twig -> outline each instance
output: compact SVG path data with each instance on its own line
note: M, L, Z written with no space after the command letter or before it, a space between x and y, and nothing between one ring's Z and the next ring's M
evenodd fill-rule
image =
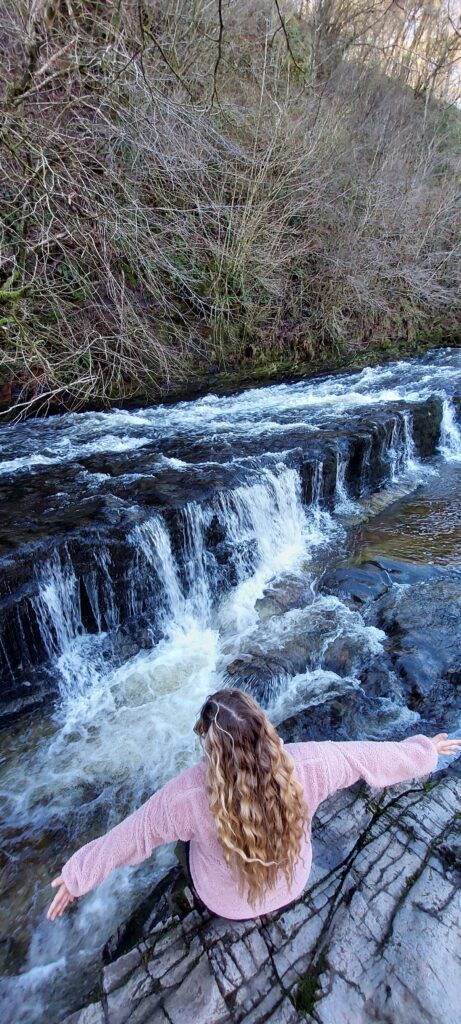
M218 16L219 28L217 42L218 49L213 72L213 88L210 105L211 109L213 106L215 97L219 105L219 100L217 90L217 76L222 57L222 44L224 33L224 24L222 12L222 0L218 0Z
M279 4L279 0L274 0L281 27L286 41L287 48L289 52L291 58L294 65L298 71L303 72L304 70L298 63L293 53L288 33L286 27L285 22L282 16Z

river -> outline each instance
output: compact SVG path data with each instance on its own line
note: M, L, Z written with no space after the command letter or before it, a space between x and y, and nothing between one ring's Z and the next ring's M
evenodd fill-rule
M328 572L384 557L456 571L461 562L461 442L457 399L461 392L461 352L444 348L424 357L357 372L248 390L231 395L128 411L72 413L2 427L0 434L0 498L2 510L0 616L0 662L3 707L0 776L2 815L2 1021L58 1021L91 993L103 944L173 861L170 848L161 849L147 864L117 872L54 926L44 919L52 878L75 848L110 827L198 755L192 726L203 698L221 685L246 685L266 706L277 723L358 689L368 668L386 650L386 633L337 595L318 585ZM402 735L420 730L421 710L396 698L389 713L389 693L377 697L384 711L367 729L371 737ZM338 646L356 653L343 670L331 657Z

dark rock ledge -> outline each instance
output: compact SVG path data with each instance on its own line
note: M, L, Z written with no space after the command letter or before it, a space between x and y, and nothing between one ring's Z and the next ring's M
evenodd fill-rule
M137 942L120 956L120 940L113 959L103 969L96 1001L66 1018L65 1024L291 1024L302 1020L323 1024L425 1024L458 1024L460 988L457 927L460 905L460 817L459 787L461 760L432 777L384 790L371 790L362 783L339 793L322 805L314 821L314 864L307 892L286 911L250 922L230 923L199 913L187 888L174 913L166 911L165 883L152 896L150 921L141 926ZM171 872L170 888L178 876Z

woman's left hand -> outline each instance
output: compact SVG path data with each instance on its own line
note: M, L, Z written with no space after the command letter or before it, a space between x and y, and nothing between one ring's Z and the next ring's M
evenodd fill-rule
M453 756L461 750L461 738L456 738L450 739L447 733L440 733L433 737L429 737L436 749L439 756Z
M75 898L68 890L62 877L58 876L51 882L51 886L55 888L59 887L57 892L47 912L47 919L54 921L56 918L61 916L67 907Z

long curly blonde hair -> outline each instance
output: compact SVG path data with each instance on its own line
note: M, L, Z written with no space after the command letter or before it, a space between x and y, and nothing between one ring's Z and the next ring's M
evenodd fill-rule
M202 740L206 759L206 781L211 810L216 824L218 838L226 861L234 873L239 891L244 893L252 906L273 888L282 872L291 888L296 863L300 855L301 839L308 826L308 811L301 786L294 777L294 762L267 716L257 702L244 692L235 689L218 691L208 697L201 709L195 728Z

